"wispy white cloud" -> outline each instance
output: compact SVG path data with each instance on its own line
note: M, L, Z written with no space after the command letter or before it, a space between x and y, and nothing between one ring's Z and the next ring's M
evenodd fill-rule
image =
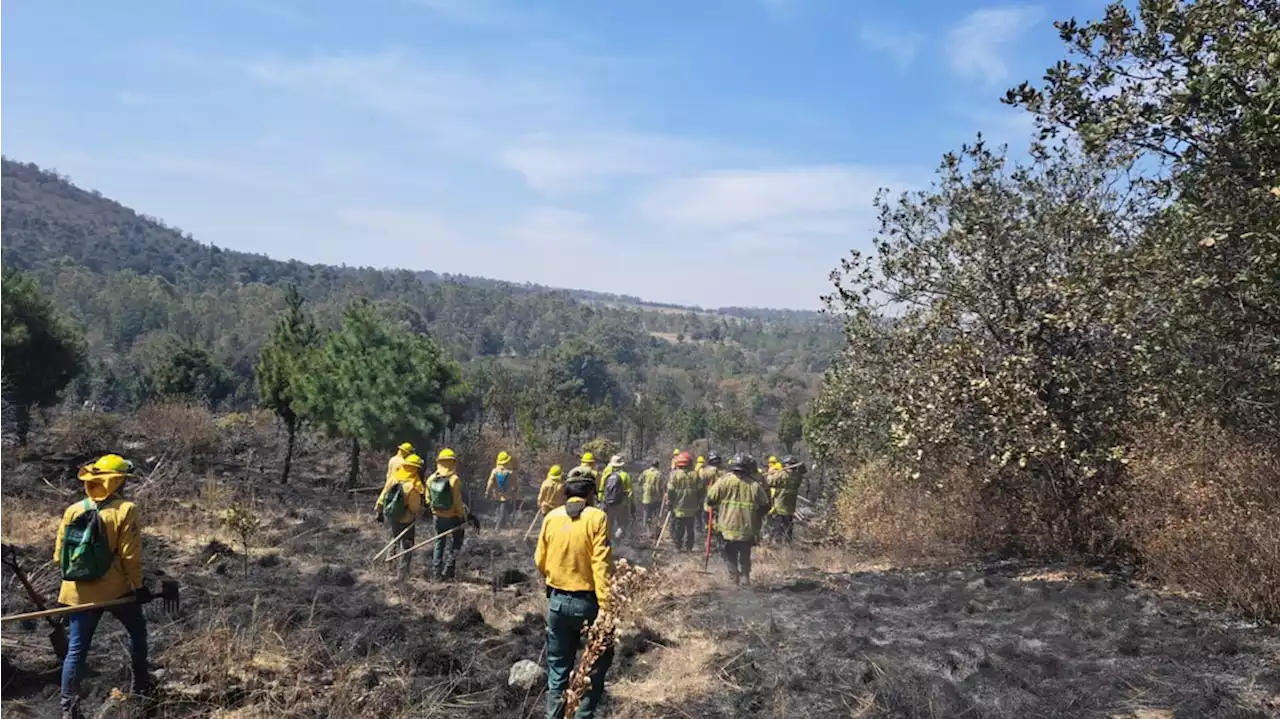
M1020 37L1044 17L1044 7L1031 5L1007 5L982 9L970 13L949 32L946 50L951 68L957 75L989 85L993 85L1008 79L1009 71L1006 56Z
M529 249L540 252L560 253L585 249L599 242L599 236L589 216L583 213L556 207L539 207L531 211L511 229L510 236Z
M859 39L864 46L870 50L887 55L897 66L900 71L904 71L910 67L923 40L923 34L884 23L865 22L859 27Z
M637 208L642 216L673 231L697 239L702 244L723 245L730 249L791 248L814 241L845 238L869 226L874 217L872 201L880 187L901 187L901 180L892 173L864 167L839 165L777 169L708 172L661 182L638 201Z
M224 0L228 4L241 10L247 11L270 19L296 25L305 25L311 23L311 18L303 11L292 5L271 0Z
M555 136L543 133L525 137L500 152L499 160L502 165L522 175L529 186L544 194L559 195L602 190L613 180L672 172L699 160L706 148L700 143L667 136L627 132L594 132L590 133Z
M522 23L522 16L510 4L494 0L413 0L414 3L449 21L459 24L475 27L493 29L506 29L516 27Z
M486 143L488 132L499 126L548 123L572 116L576 100L566 92L564 84L529 71L494 68L481 73L443 61L430 62L400 47L379 52L318 55L306 58L264 60L248 64L249 73L261 83L335 100L391 118L443 145L456 146L459 142Z

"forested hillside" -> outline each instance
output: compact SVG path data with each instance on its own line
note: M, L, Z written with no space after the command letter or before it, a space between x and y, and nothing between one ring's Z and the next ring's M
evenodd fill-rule
M836 324L813 313L732 309L720 314L681 308L645 309L624 297L556 290L426 272L321 266L216 248L33 165L3 161L3 262L32 274L55 305L85 334L87 366L67 392L69 401L116 409L131 409L158 395L194 391L215 407L247 408L257 401L253 367L285 304L286 287L295 286L321 330L335 329L353 300L366 299L406 332L430 336L451 359L463 363L471 414L511 431L524 407L529 432L568 443L591 434L654 435L659 427L671 437L757 443L774 428L783 410L795 410L817 390L817 380L841 341ZM202 379L173 386L175 365L197 367Z

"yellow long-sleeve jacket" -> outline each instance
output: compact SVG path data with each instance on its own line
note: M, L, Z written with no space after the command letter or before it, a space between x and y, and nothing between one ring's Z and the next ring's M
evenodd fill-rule
M386 476L388 482L394 478L396 470L403 466L404 462L408 455L401 452L402 451L397 451L388 461Z
M564 484L563 480L548 476L541 485L539 490L538 501L539 510L545 514L549 513L554 509L565 504Z
M406 502L406 512L399 517L386 519L402 524L414 521L421 516L425 506L426 489L418 471L402 462L388 479L375 504L375 510L381 514L388 491L397 483L402 485Z
M432 506L432 514L437 517L450 518L465 518L469 515L462 496L462 481L453 467L437 464L436 472L427 479L428 490L431 481L438 477L447 478L449 484L452 501L449 509L442 510Z
M491 470L486 487L486 495L504 502L515 500L518 495L518 483L514 472L510 466L498 465ZM499 473L506 473L505 485L500 485L497 480Z
M606 513L596 507L584 506L584 499L572 498L563 506L555 509L544 518L535 553L535 564L549 587L565 591L593 591L602 609L607 605L609 585L613 570L613 556L608 534ZM568 511L575 504L581 506L581 512L575 519Z
M59 594L59 603L73 606L117 599L142 586L142 549L139 513L135 504L115 496L114 491L124 481L122 475L111 487L112 481L100 482L96 479L84 482L91 499L97 502L99 513L115 558L108 572L98 579L83 581L62 581ZM67 525L87 509L83 500L66 508L56 536L54 558L55 563L60 561L64 531Z

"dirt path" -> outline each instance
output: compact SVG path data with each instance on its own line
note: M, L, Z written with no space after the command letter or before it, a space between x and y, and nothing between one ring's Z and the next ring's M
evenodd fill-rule
M668 609L690 611L689 620L722 644L711 666L719 683L718 694L656 715L683 716L1039 717L1280 717L1280 634L1208 612L1178 598L1161 596L1123 580L1100 576L1072 579L1061 573L1028 574L1010 566L943 572L884 571L830 574L806 569L741 590L722 587L672 603Z

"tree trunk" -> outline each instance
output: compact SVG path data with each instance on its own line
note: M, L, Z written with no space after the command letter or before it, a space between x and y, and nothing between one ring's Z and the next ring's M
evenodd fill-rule
M286 423L287 437L287 443L286 452L282 474L280 480L282 484L287 484L291 468L292 460L292 456L294 451L297 427L297 421Z
M359 440L352 438L351 443L350 464L347 482L347 488L355 488L358 479L360 451Z
M22 404L18 403L13 405L14 413L14 427L17 441L20 446L27 446L31 420L31 409L29 405Z

